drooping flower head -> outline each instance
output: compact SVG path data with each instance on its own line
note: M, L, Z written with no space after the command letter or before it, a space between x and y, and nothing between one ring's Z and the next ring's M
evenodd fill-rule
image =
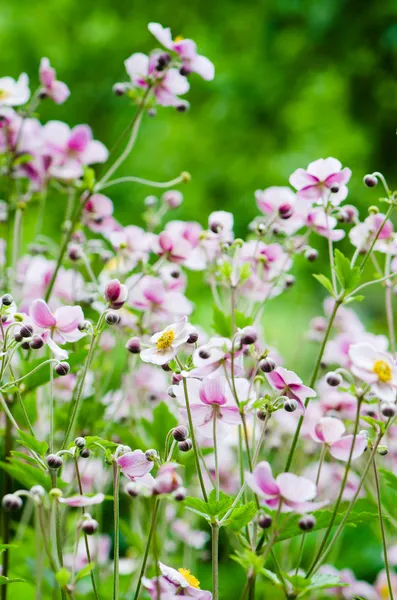
M70 94L70 91L67 85L63 82L57 80L55 69L51 67L50 62L48 58L42 58L41 60L39 73L40 81L43 87L42 90L46 97L50 98L57 104L61 104L66 101Z

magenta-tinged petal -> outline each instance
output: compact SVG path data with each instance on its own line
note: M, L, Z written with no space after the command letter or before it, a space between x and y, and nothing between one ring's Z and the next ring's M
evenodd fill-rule
M92 138L92 134L91 129L88 125L78 125L72 129L70 137L68 143L68 149L72 151L80 153L84 152Z
M286 383L284 379L277 369L275 369L270 373L266 374L266 377L270 385L275 388L279 390L283 389L286 387Z
M310 174L302 168L300 168L290 175L289 182L295 189L299 190L308 186L316 185L319 181L318 178Z
M70 95L70 91L67 85L63 82L59 81L55 81L52 86L50 91L50 95L53 100L56 104L61 104L65 102Z
M310 480L304 477L301 477L291 473L282 473L275 478L280 490L280 495L286 500L292 502L305 502L313 499L316 495L316 485Z
M354 437L353 435L346 435L337 441L333 443L330 447L330 454L335 458L346 462L349 458L350 452ZM367 436L364 434L360 434L356 436L352 457L352 460L359 458L364 452L367 446Z
M55 311L56 326L57 330L62 334L60 335L71 333L77 330L78 332L78 326L84 319L84 314L80 306L62 306Z
M285 501L283 505L287 506L292 510L296 512L301 514L315 511L320 509L329 504L328 500L318 502L312 502L308 501L306 502L295 502Z
M135 450L135 451L126 453L117 459L117 462L121 469L124 475L133 480L133 479L141 477L145 475L151 471L155 463L147 460L145 453L140 450Z
M314 432L317 439L327 444L331 444L339 440L342 436L345 431L345 426L341 420L333 417L324 417L316 424Z
M92 140L88 142L88 143L86 148L81 155L81 159L84 164L89 164L102 163L106 161L109 155L109 153L107 149L103 143L97 140Z
M105 497L103 493L99 493L91 497L82 495L78 495L67 498L59 498L59 502L67 505L71 507L85 507L94 505L102 503Z
M46 329L54 327L56 324L56 319L50 310L46 302L42 299L38 299L33 302L30 308L30 315L35 324L42 329Z
M350 179L352 173L350 169L349 168L345 168L340 171L335 173L334 173L327 177L324 183L329 188L336 184L342 185L346 185Z
M241 417L240 412L237 406L234 407L224 406L218 411L218 418L222 420L226 423L232 425L237 425L241 424Z
M203 403L209 405L213 404L222 405L226 404L225 387L223 383L219 380L214 378L215 379L206 379L203 383L199 393L200 398Z
M280 488L273 476L270 464L266 461L262 461L257 465L252 473L246 473L246 481L249 486L256 493L262 496L269 497L280 496Z
M322 195L322 187L318 184L314 185L307 186L301 189L297 192L297 196L299 199L306 200L311 202L315 202L321 199Z

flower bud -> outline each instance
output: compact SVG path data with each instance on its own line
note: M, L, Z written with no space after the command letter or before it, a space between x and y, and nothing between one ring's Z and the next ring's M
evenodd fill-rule
M261 529L268 529L272 524L272 517L269 515L265 514L261 514L258 518L258 524Z
M377 206L373 205L368 208L368 214L370 215L374 215L379 213L379 208Z
M183 501L186 499L187 495L187 491L185 488L181 487L179 487L173 492L173 496L174 500L179 501Z
M56 373L60 376L66 376L70 371L70 365L66 362L60 362L56 365L55 369Z
M388 453L388 448L384 445L380 445L377 450L378 454L382 456L386 456Z
M189 433L189 431L186 426L180 425L176 427L175 427L172 432L173 436L176 441L181 442L185 441L188 437Z
M176 395L173 389L173 385L169 386L167 390L167 394L172 398L176 398Z
M20 335L24 338L30 338L33 334L33 328L30 324L26 324L26 323L22 325L19 331Z
M130 353L135 354L139 354L141 350L141 343L139 337L134 337L130 338L125 345L125 347Z
M49 454L46 459L47 464L50 469L55 470L56 470L62 467L63 463L63 461L61 457L55 454Z
M96 520L91 518L92 519L87 519L82 522L82 529L86 535L93 535L98 529L99 525L97 521Z
M68 249L68 255L69 259L75 262L81 259L83 255L83 253L81 247L77 244L69 244Z
M114 280L109 281L105 288L105 298L112 308L116 310L121 308L127 299L128 295L127 287L118 280L114 279Z
M40 485L35 485L30 489L30 493L35 496L40 497L40 498L45 496L46 493L44 488Z
M114 325L119 323L120 319L120 315L117 313L113 311L111 311L107 313L105 319L107 324L110 325Z
M256 331L254 327L248 326L243 328L241 332L241 343L245 345L250 345L255 343L257 339L257 335Z
M330 189L331 193L335 194L339 192L339 185L335 184L333 184Z
M378 180L375 176L371 174L368 174L364 176L363 180L365 185L370 188L376 186L378 182Z
M384 402L381 406L381 412L384 417L391 418L395 416L397 412L397 408L395 404L391 403L389 403Z
M299 527L302 531L310 531L314 528L316 524L316 520L314 516L312 515L305 515L303 516L302 516L298 523Z
M44 344L44 342L41 336L39 335L33 335L29 345L31 349L36 350L42 348Z
M150 462L155 462L158 458L158 454L157 450L153 449L147 449L145 453L146 459Z
M1 304L5 306L10 306L13 302L13 297L9 293L5 294L1 297Z
M28 350L30 349L30 343L27 341L23 341L25 342L22 342L20 347L23 349Z
M86 442L84 438L82 437L77 437L74 441L75 446L80 449L85 447L86 446Z
M173 373L172 376L172 383L173 385L177 385L181 382L183 378L181 374L177 373Z
M190 333L189 337L187 341L187 343L192 344L196 343L198 341L198 337L199 337L197 332L195 331L191 333Z
M338 373L334 372L329 372L326 376L326 382L329 386L333 387L337 387L341 385L342 381L342 378Z
M288 288L292 287L295 283L295 277L292 275L286 275L285 280L285 284L286 288Z
M21 508L23 503L21 498L20 497L15 495L16 494L7 494L3 497L2 501L2 505L4 509L4 510L11 511L15 511Z
M187 452L191 450L193 446L192 442L189 438L183 441L179 442L178 441L178 446L179 450L183 452Z
M318 251L316 249L312 248L308 248L305 252L304 256L306 257L304 258L310 262L313 262L317 260L319 255Z
M166 372L168 372L172 371L172 370L168 363L164 363L166 364L161 365L162 370Z
M280 218L285 220L290 218L292 216L293 212L293 207L292 205L288 203L283 203L285 204L280 205L278 209L278 213L280 217Z
M128 495L132 497L137 497L139 494L139 487L136 482L134 482L130 481L126 486L125 489Z
M81 458L89 458L89 457L91 453L89 449L90 448L84 447L80 450L79 454Z
M157 110L153 107L152 107L147 110L147 115L152 118L157 116Z
M144 206L147 208L152 208L155 206L156 206L158 200L156 196L152 195L150 195L146 197L144 201Z
M207 350L201 349L198 354L201 359L205 360L210 358L210 354Z
M268 357L263 359L259 362L259 368L265 373L269 373L273 371L276 367L276 363L275 362L272 358Z
M163 203L167 205L169 208L174 209L178 207L182 204L183 200L183 195L180 191L176 190L169 190L163 194L161 200L162 198Z
M127 87L122 83L115 83L112 88L113 93L117 96L121 96L125 94L127 90Z
M177 112L185 112L187 111L189 107L187 103L181 103L175 107Z
M267 412L260 409L258 409L256 413L257 418L261 421L265 421L267 414Z
M297 401L293 399L287 399L284 403L284 409L288 412L293 412L297 409L298 405Z
M85 331L89 330L89 329L91 325L90 321L86 320L85 320L78 324L78 330L81 331Z

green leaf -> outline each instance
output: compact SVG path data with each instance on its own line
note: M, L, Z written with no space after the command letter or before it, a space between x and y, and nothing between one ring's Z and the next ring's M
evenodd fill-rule
M40 456L44 456L48 450L48 446L47 442L43 441L39 441L33 436L19 429L18 434L19 438L16 440L19 444L31 450Z
M75 578L76 582L90 574L93 569L94 569L95 565L95 563L94 562L90 562L78 572Z
M48 492L52 487L52 486L49 474L44 472L40 469L29 464L24 463L17 459L12 458L5 462L0 462L0 467L25 487L29 488L37 484L43 486ZM57 480L57 486L61 488L65 487L66 484L60 480Z
M235 508L225 524L229 525L233 530L237 531L241 529L247 525L255 516L257 511L257 507L255 502L251 501L244 505L239 507Z
M90 448L97 447L98 449L98 445L100 445L106 450L115 451L118 445L116 442L111 442L113 441L106 440L98 436L87 436L84 438L86 443L86 447ZM70 444L73 446L74 444L75 443Z
M395 474L388 470L383 468L379 468L379 471L384 479L387 486L394 490L396 493L397 491L397 477Z
M69 582L72 576L72 574L64 567L63 567L56 573L55 577L60 586L62 587L66 586Z
M0 575L0 585L7 585L13 583L20 583L25 582L25 580L21 578L11 578Z
M301 598L315 590L325 589L329 588L338 587L344 587L350 585L340 580L339 576L335 575L325 574L321 573L317 573L309 580L305 579L306 585L302 590L296 597Z
M244 549L244 550L236 552L236 554L231 556L231 558L243 567L246 572L250 571L254 571L255 574L263 573L263 556L257 554L249 549Z
M332 284L330 280L325 275L321 274L313 274L313 277L332 295L330 296L334 296L334 292Z
M216 500L216 491L212 490L208 497L208 503L207 505L209 514L214 517L222 518L230 508L233 505L234 498L227 495L222 492L219 492L219 501Z
M192 497L188 497L183 501L183 505L187 508L192 510L208 518L210 517L208 504L204 501L198 498Z
M276 574L271 571L267 569L264 568L260 570L260 573L265 577L270 580L273 584L277 586L281 586L281 582L278 578Z
M162 402L156 406L152 412L153 420L149 421L146 419L142 419L141 423L146 432L149 437L151 442L155 448L159 448L163 446L167 433L178 424L176 417L171 413L166 403Z
M377 434L379 430L383 434L385 431L385 424L384 422L369 416L361 416L360 418L369 424L373 427Z
M341 285L346 292L353 290L358 284L360 279L360 268L356 266L352 267L349 259L343 255L343 254L340 250L336 249L334 253L334 266L335 272Z
M212 327L216 333L223 337L227 337L227 338L231 337L232 329L231 320L230 316L226 315L221 309L214 305L213 308L213 316Z
M252 317L243 313L239 311L235 311L235 322L237 327L241 329L247 326L252 325L253 321Z
M344 301L344 304L350 304L354 302L362 302L365 298L365 296L361 295L356 295L348 298Z

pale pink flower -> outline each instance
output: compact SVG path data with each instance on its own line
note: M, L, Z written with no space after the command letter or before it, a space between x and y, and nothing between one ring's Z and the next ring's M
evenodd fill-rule
M152 600L160 600L160 597L165 600L178 600L178 598L188 599L193 598L196 600L212 600L212 596L211 592L200 589L198 580L186 569L181 569L177 570L167 566L160 562L158 562L161 574L160 578L149 579L145 577L142 578L142 583L147 590Z
M148 27L150 31L163 46L169 50L177 53L182 61L182 68L187 76L191 71L199 74L204 80L213 80L215 72L213 63L205 57L198 54L195 42L190 39L186 39L179 37L173 40L170 28L166 28L157 23L149 23Z
M160 279L149 275L139 279L140 275L133 275L127 280L126 285L130 289L129 296L129 305L138 310L152 313L162 321L172 318L181 318L192 313L193 305L180 291L168 290Z
M388 587L388 583L386 570L382 570L378 575L376 580L374 584L374 587L377 593L380 600L390 600L390 595ZM397 574L391 570L390 574L391 584L393 596L397 595Z
M317 493L316 485L309 479L290 473L283 473L274 478L272 472L269 462L262 461L257 465L252 473L246 473L246 481L250 488L259 496L264 499L264 503L271 509L278 509L281 502L281 512L288 512L295 511L299 513L304 513L314 511L326 505L328 502L312 502Z
M351 170L347 168L342 169L342 165L340 161L334 158L329 158L325 159L319 159L309 164L307 170L299 168L290 176L289 181L292 186L297 190L298 197L312 202L320 202L330 199L333 205L338 205L347 197L348 191L346 184L349 182L351 175ZM332 193L332 189L338 190Z
M89 546L91 559L99 566L103 566L108 562L111 546L111 538L107 535L97 535L93 536L88 536L88 544ZM76 554L65 554L64 558L65 560L65 565L70 568L74 566L78 571L83 568L88 564L86 545L85 537L81 536L78 542Z
M212 337L207 343L202 345L193 352L193 363L196 368L184 374L188 377L205 377L209 375L223 375L223 369L226 368L229 374L231 372L232 358L232 344L231 339L219 337ZM242 363L243 356L242 349L238 350L235 349L234 356L234 375L239 377L245 374Z
M131 225L121 229L111 232L108 237L112 245L117 252L117 266L120 271L124 273L132 270L139 262L146 263L148 259L152 242L155 237L151 234L146 232L138 226Z
M99 504L103 502L105 497L103 493L98 493L97 495L91 496L78 495L67 498L61 497L59 499L59 503L66 504L71 507L82 508Z
M177 354L180 348L189 338L194 329L187 321L187 316L182 320L168 326L163 330L153 335L150 339L151 346L141 351L140 356L143 361L159 365L164 365L174 358Z
M375 396L387 402L393 402L396 400L397 380L397 367L394 359L390 354L378 350L373 346L367 343L361 343L350 346L349 354L352 364L351 370L356 377L370 385L371 390Z
M336 218L330 215L326 215L322 207L315 207L308 212L306 218L306 225L319 235L333 241L339 241L345 237L345 231L340 229L335 229L338 223Z
M0 107L20 106L24 104L30 99L29 79L26 73L22 73L16 81L14 78L8 76L0 78Z
M80 306L62 306L52 313L46 302L42 299L38 299L33 302L30 308L30 316L36 326L43 330L48 330L58 338L62 343L67 342L75 342L82 338L85 334L78 329L78 325L84 320L84 315Z
M83 216L83 222L88 228L97 233L109 234L122 228L114 218L113 213L114 208L113 203L108 197L102 194L92 194L84 205Z
M152 490L154 494L169 494L177 489L182 486L183 482L181 477L177 472L178 465L175 463L166 463L161 466L156 475L154 479L153 486Z
M284 395L297 401L298 405L297 411L303 414L305 411L304 403L307 398L312 398L316 396L316 392L311 388L303 385L302 380L292 371L288 370L283 367L279 366L270 373L266 373L266 378L271 386L280 392L280 395Z
M57 104L61 104L66 101L70 94L70 90L66 84L56 79L56 73L55 69L51 67L50 62L48 58L41 58L39 75L40 77L40 82L43 86L42 91Z
M132 481L139 480L152 483L153 479L149 474L155 464L151 461L148 461L144 452L138 449L137 450L125 453L117 459L117 463L120 468L122 473L129 479Z
M335 458L346 462L349 458L354 438L354 435L343 435L345 431L345 425L341 420L331 417L322 417L316 424L312 433L313 440L324 444L328 447L330 454ZM356 437L352 457L352 461L358 458L363 454L367 447L367 436L363 433L359 433Z
M357 580L353 572L349 569L343 569L339 572L333 565L322 565L319 570L319 574L338 576L341 582L348 584L346 587L338 586L327 590L332 596L346 600L354 600L357 598L361 598L367 600L379 600L378 595L373 586L365 581Z
M305 214L308 208L303 212L301 207L297 200L296 196L289 187L273 186L263 190L256 190L255 195L256 202L259 209L264 215L268 216L268 221L263 223L269 226L276 223L279 230L284 232L289 235L295 233L305 225ZM289 206L292 213L290 217L286 219L281 218L282 211L287 209Z
M394 231L392 222L388 219L383 226L385 215L381 213L369 215L363 222L358 224L350 230L349 235L350 242L358 249L362 252L368 251L375 237L378 235L377 240L375 243L374 249L383 253L391 252L395 254L397 250Z

